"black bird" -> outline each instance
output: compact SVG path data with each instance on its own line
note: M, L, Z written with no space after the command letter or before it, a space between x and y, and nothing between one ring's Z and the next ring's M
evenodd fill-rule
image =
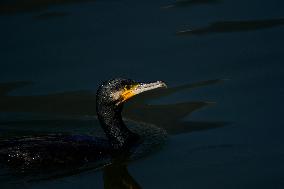
M76 167L98 162L102 160L109 159L122 154L128 154L140 148L139 153L143 150L143 145L154 144L157 137L164 137L165 133L162 129L154 129L150 126L145 126L143 132L139 133L139 129L136 129L137 133L132 131L126 127L121 115L123 103L132 97L143 92L159 88L167 87L165 83L160 81L152 83L141 83L128 79L117 78L105 82L98 88L96 96L96 105L97 115L101 125L105 133L106 137L97 137L86 135L51 134L31 136L17 137L0 140L0 163L8 167L23 171L36 171L40 170Z

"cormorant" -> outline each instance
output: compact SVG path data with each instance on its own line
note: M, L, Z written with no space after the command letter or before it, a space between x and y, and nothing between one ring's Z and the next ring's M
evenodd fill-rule
M123 103L132 97L143 92L159 88L166 87L165 83L160 81L149 83L141 83L128 79L117 78L104 82L98 89L96 95L96 107L98 119L105 133L106 138L86 135L49 134L34 136L26 136L3 139L0 140L0 163L11 168L19 169L23 171L65 168L84 166L88 163L93 163L108 158L112 158L123 153L127 153L143 143L143 135L147 135L147 131L142 134L136 133L127 128L122 118L121 114L123 106Z

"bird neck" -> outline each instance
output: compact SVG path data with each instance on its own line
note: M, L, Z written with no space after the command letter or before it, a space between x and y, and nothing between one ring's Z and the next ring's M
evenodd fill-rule
M97 110L98 114L98 118L106 135L108 138L113 148L118 149L122 149L129 148L133 143L137 142L139 136L128 129L122 119L121 113L122 111L122 106L110 105L108 106L103 106L102 108L98 109Z

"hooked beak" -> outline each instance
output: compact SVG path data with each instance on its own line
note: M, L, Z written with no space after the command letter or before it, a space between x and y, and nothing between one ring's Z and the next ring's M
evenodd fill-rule
M159 88L166 88L167 86L164 82L160 81L155 81L157 82L149 83L141 83L133 85L130 89L124 91L121 95L121 100L118 101L116 105L118 105L134 96L147 91L153 90Z

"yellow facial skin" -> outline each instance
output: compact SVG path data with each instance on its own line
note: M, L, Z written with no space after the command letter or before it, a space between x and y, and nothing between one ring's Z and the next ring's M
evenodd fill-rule
M116 101L117 101L116 105L118 105L126 101L134 96L147 91L159 88L165 88L167 87L165 83L161 81L155 81L157 82L149 83L140 83L129 86L130 85L123 86L125 87L121 90L113 93L111 95L115 102Z
M121 102L123 102L129 99L137 94L136 92L135 94L135 90L139 85L137 84L132 86L128 89L127 89L126 85L124 89L124 90L121 95L121 100L122 98Z

